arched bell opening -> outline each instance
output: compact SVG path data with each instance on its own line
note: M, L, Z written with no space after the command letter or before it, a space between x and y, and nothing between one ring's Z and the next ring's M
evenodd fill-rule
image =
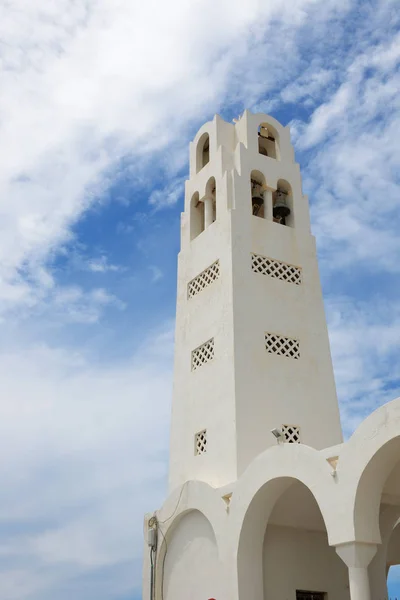
M310 489L299 480L291 477L283 477L269 481L257 492L248 508L241 531L238 553L238 568L239 598L270 600L274 598L300 600L350 600L348 585L348 571L346 566L336 553L335 548L329 545L325 522L318 504Z
M275 159L279 159L278 140L278 134L276 130L272 126L267 123L262 123L258 129L258 143L259 153L265 156Z
M251 196L251 202L252 212L253 216L256 216L261 218L265 218L266 212L265 199L266 181L264 176L261 172L257 171L252 171L250 176Z
M293 214L293 198L292 189L289 183L284 180L279 180L277 184L277 188L273 195L273 221L282 225L293 227L294 223Z
M210 159L210 141L208 133L204 133L200 138L197 145L196 156L196 172L198 172L205 166L209 163Z
M200 201L199 195L198 191L192 195L190 206L190 239L193 240L204 231L205 225L204 203Z
M217 203L216 182L214 177L211 177L207 183L206 188L206 192L204 201L205 205L205 228L215 221L216 221L217 215ZM209 215L207 214L209 210ZM206 204L209 203L209 205Z

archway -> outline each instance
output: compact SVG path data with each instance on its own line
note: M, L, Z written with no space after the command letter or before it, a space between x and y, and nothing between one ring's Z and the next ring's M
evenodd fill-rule
M357 492L355 507L355 527L360 536L365 518L370 519L371 526L379 528L381 541L376 554L369 566L369 576L372 598L381 598L386 599L388 595L388 582L393 567L400 565L400 528L399 524L400 514L400 436L387 442L373 456L361 476ZM364 496L369 493L369 500Z
M309 488L298 480L290 477L283 477L269 481L257 492L246 513L240 538L238 554L238 570L239 598L249 600L284 600L288 598L302 600L321 600L327 598L331 600L349 600L348 577L347 568L329 544L325 523L316 500Z
M156 600L173 600L184 598L190 598L190 600L202 600L210 598L219 598L221 594L221 569L216 538L212 527L205 515L198 510L192 510L182 515L168 532L159 556L160 566L158 572L159 578Z

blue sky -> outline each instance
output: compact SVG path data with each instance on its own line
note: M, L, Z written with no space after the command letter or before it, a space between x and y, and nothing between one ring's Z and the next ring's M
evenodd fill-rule
M322 281L343 424L347 436L372 409L400 395L400 321L399 284L400 62L399 3L394 0L257 0L149 1L121 0L0 1L2 16L0 27L0 329L0 590L5 600L123 600L140 597L142 514L161 505L166 489L176 273L183 186L187 173L188 143L200 126L217 112L229 121L245 108L267 112L291 127L305 190L310 197L313 232L317 237ZM390 593L400 595L400 575L392 572Z

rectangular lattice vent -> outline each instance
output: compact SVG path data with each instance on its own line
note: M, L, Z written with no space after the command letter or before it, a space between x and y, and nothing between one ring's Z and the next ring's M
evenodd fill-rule
M269 276L273 278L277 278L283 281L300 285L302 281L301 270L300 268L274 259L255 254L252 254L252 269L254 272Z
M202 430L195 435L195 455L201 455L207 452L207 430Z
M212 338L194 350L192 352L192 372L210 361L214 358L214 338Z
M201 273L188 283L188 297L189 299L193 297L210 285L219 278L220 274L220 267L219 260L218 260L203 271Z
M266 350L270 353L276 354L282 356L289 357L295 359L300 359L300 346L299 341L295 339L282 336L272 333L265 333L265 344Z
M284 441L287 443L292 443L299 444L301 443L300 434L300 427L292 425L282 425L282 432L284 437Z

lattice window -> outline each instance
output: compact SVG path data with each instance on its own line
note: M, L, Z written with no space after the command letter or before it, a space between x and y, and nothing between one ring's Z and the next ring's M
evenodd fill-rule
M201 455L207 452L207 430L203 430L195 434L195 455Z
M299 426L291 425L282 425L282 433L284 437L284 441L287 443L292 443L299 444L301 443L300 434L300 428Z
M298 285L302 284L302 277L301 268L270 258L255 254L252 254L252 271L265 275Z
M192 352L192 371L193 371L202 366L210 361L214 358L214 338L212 338L194 350Z
M295 359L300 359L300 345L298 340L291 338L286 337L271 333L265 333L265 344L266 350L270 353L276 354L282 356L289 357Z
M188 297L189 299L193 297L210 285L219 278L220 274L220 267L219 260L218 260L203 271L201 273L188 283Z

